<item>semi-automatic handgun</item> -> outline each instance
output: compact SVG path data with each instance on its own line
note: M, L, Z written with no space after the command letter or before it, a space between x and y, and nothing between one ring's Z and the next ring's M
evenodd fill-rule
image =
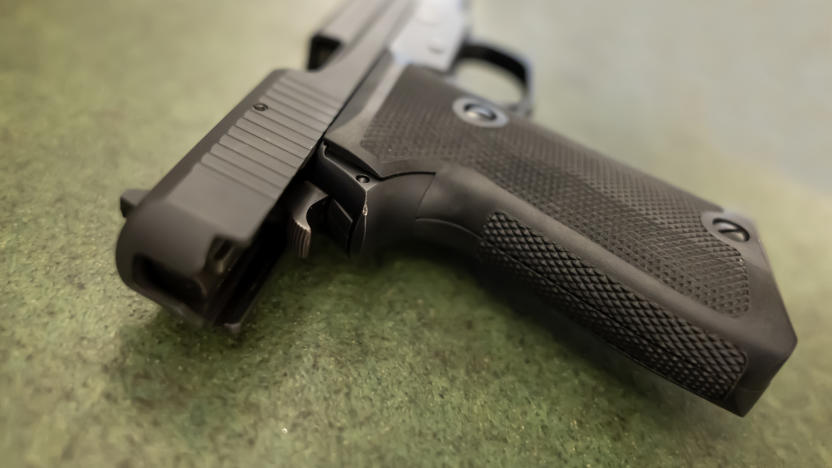
M313 230L323 232L351 255L364 254L392 244L421 241L447 246L479 262L483 270L522 287L554 313L563 313L642 365L694 393L740 415L750 410L797 343L756 229L747 219L613 160L531 122L532 79L528 60L506 49L473 39L469 32L467 2L463 0L358 0L345 3L311 39L307 70L274 70L219 122L151 191L127 190L120 200L126 221L116 245L117 272L130 287L192 322L238 328L279 255L287 249L302 257L308 254ZM524 90L519 102L501 105L456 86L452 80L458 63L478 59L506 71Z

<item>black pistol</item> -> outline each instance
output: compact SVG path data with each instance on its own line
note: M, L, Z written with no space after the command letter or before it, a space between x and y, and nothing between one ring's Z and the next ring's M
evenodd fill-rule
M483 270L524 287L555 313L563 313L642 365L694 393L739 415L747 414L796 345L796 338L754 225L749 220L609 158L531 122L532 78L527 60L500 47L471 39L466 0L358 0L345 3L311 39L307 70L280 69L269 74L200 141L151 191L129 190L121 197L121 210L126 220L117 242L116 261L120 277L130 287L195 324L218 324L237 330L280 254L287 248L302 257L308 255L312 231L324 232L353 256L398 243L421 241L447 246L482 263ZM485 61L510 73L525 91L518 103L498 104L453 85L451 78L459 61L469 59Z

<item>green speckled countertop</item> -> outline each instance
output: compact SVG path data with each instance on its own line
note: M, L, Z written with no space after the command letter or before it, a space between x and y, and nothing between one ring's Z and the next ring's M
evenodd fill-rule
M655 377L564 324L543 324L516 312L492 289L480 287L463 264L425 249L406 249L352 262L325 239L317 239L310 259L282 258L249 325L239 337L185 327L122 285L114 269L113 247L121 222L116 203L123 188L151 186L272 67L302 65L307 35L333 5L332 1L170 2L36 1L6 0L0 3L0 450L2 466L223 466L302 465L725 466L832 466L832 286L832 177L831 8L827 2L569 1L476 2L475 27L480 34L528 52L537 64L539 122L757 220L799 339L798 348L750 415L740 419Z

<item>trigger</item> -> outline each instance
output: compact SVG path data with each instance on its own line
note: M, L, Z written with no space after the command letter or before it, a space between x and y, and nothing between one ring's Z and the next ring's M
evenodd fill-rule
M285 201L288 211L287 227L286 231L287 239L287 247L292 250L301 258L305 258L309 255L312 233L312 227L319 225L319 221L323 213L324 202L329 198L327 194L315 185L307 181L303 182L290 188L285 195Z

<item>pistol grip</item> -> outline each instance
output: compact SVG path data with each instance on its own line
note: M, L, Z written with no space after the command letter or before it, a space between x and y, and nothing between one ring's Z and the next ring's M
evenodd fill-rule
M413 237L451 244L542 298L554 313L564 313L642 365L698 395L741 415L749 410L795 346L796 339L753 224L717 206L584 147L446 82L441 76L414 66L391 66L370 78L327 133L326 141L335 156L373 175L380 187L367 201L363 245Z

